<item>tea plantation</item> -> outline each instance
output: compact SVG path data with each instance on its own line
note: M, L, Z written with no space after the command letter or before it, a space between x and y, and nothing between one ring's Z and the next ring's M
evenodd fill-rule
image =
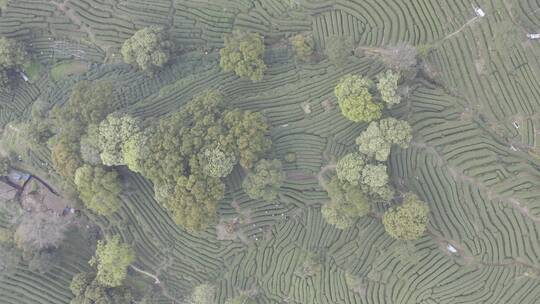
M540 40L528 39L526 34L540 32L540 1L530 0L189 0L11 0L0 2L0 36L24 43L36 69L24 68L28 81L18 79L11 89L0 92L1 154L13 151L20 157L11 167L41 178L62 194L63 179L54 170L50 144L30 145L16 126L33 119L35 104L44 101L52 107L67 104L74 86L81 81L108 81L114 85L110 102L116 110L150 124L171 116L208 89L220 91L227 107L260 112L268 123L272 146L266 158L282 160L284 180L276 200L252 199L241 186L247 171L237 165L224 180L225 192L217 207L217 220L202 233L183 228L156 199L151 179L118 165L122 188L120 208L108 217L82 208L76 224L58 249L61 258L46 273L30 269L28 261L22 258L11 272L0 275L0 304L69 304L74 297L69 285L74 275L93 269L88 263L95 252L95 240L81 235L98 226L97 239L116 234L133 249L135 258L128 270L127 284L139 298L136 303L204 303L189 300L194 288L206 282L214 287L213 303L223 303L234 297L247 294L252 302L237 303L365 304L540 304ZM326 222L319 209L330 200L324 185L333 175L337 161L357 148L355 140L369 124L350 121L342 115L333 89L346 74L357 74L375 81L387 67L381 56L390 46L413 46L418 54L417 68L408 79L399 105L383 110L383 115L407 121L412 128L412 139L407 149L393 146L387 165L391 184L400 192L414 192L430 209L426 232L418 240L396 240L386 233L381 217L395 202L374 202L368 215L357 218L349 229L339 229ZM224 36L236 30L259 33L264 38L266 71L261 81L252 81L220 68L220 49L224 47ZM161 25L169 35L176 49L170 61L152 74L122 62L121 45L139 29ZM353 46L346 64L338 67L324 55L332 36L348 38ZM314 54L308 62L299 61L288 39L298 33L312 38ZM11 223L0 212L0 228L7 228ZM224 226L232 221L237 225L232 234ZM474 14L479 7L485 15Z

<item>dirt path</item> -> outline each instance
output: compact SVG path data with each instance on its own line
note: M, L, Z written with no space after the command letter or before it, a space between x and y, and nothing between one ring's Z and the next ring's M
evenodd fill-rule
M155 280L154 284L159 284L161 283L158 277L157 276L143 270L133 265L130 265L131 268L136 271L140 273L150 277L154 279Z
M477 17L474 17L465 23L462 27L455 31L449 34L437 42L440 43L458 34L462 31L467 27L472 24L481 17L475 16Z

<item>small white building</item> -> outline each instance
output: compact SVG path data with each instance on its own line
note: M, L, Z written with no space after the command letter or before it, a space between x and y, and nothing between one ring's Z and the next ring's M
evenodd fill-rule
M22 77L25 82L28 82L29 80L28 76L23 72L21 72L23 71L19 72L20 76Z
M484 17L485 16L485 12L480 8L479 7L475 7L474 9L476 16L480 17Z
M540 33L529 33L528 35L527 33L527 38L532 39L540 39Z
M456 248L450 244L447 244L447 249L450 253L454 253L453 254L458 252Z

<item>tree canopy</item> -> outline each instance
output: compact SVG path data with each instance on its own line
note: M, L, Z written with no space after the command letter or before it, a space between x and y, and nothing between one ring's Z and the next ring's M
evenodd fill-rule
M427 227L429 210L428 206L415 195L411 193L407 193L404 198L403 204L392 208L385 212L383 219L383 223L386 231L392 238L403 240L414 240L420 238L424 233Z
M96 279L99 284L108 287L117 287L122 285L127 273L127 269L132 262L134 261L135 257L133 250L126 244L122 243L119 236L115 236L105 241L102 240L98 241L95 256L89 261L90 265L97 268L97 272Z
M79 130L81 135L89 124L98 124L114 109L113 90L112 84L108 82L96 82L82 81L75 85L67 103L62 106L55 106L51 112L52 118L60 132L70 128L74 128Z
M234 154L227 154L217 147L205 149L201 154L199 158L199 162L203 168L203 172L208 176L220 178L229 175L237 161Z
M359 146L359 151L367 156L372 157L379 161L386 161L390 153L392 145L395 144L403 148L407 148L412 136L412 131L410 125L405 121L399 120L389 117L376 122L372 122L368 127L356 140L356 142Z
M373 101L373 98L369 90L372 85L371 81L358 75L348 75L343 77L336 86L334 92L343 115L350 120L356 122L367 122L381 118L382 105Z
M70 284L70 290L75 296L70 303L75 304L128 304L133 302L133 298L129 289L122 287L111 288L101 285L96 279L96 274L84 272L75 275Z
M401 103L401 97L397 94L398 82L400 77L400 73L395 73L390 70L388 70L378 75L378 79L377 88L381 95L381 99L390 107L397 104Z
M131 138L139 135L141 131L140 122L131 116L127 115L122 115L115 113L111 113L99 125L98 141L99 149L101 152L100 156L103 164L108 166L123 165L126 163L124 159L124 147Z
M362 169L361 178L361 184L369 188L369 192L376 193L381 192L378 190L387 186L389 179L386 165L382 164L368 164Z
M119 197L121 190L118 174L115 170L108 170L101 166L92 166L86 164L76 170L75 177L75 183L81 199L87 208L101 215L110 215L119 209L121 204Z
M324 218L328 223L333 225L340 229L345 229L351 226L356 218L366 215L369 211L370 208L369 203L365 195L360 188L345 181L340 180L337 176L334 176L328 184L326 188L331 201L322 206L321 211Z
M102 161L100 156L99 131L99 126L95 124L90 124L87 129L86 133L80 139L79 145L80 147L80 155L83 161L84 162L93 165L101 165Z
M279 190L283 183L285 178L284 174L282 171L282 163L278 160L269 160L263 159L255 166L254 170L247 175L242 184L243 188L248 195L250 197L254 199L263 199L269 201L275 200L278 196Z
M152 181L158 201L170 211L175 222L191 230L203 230L214 220L218 201L223 197L224 185L220 178L228 175L238 160L242 166L249 168L269 149L268 127L262 115L256 112L235 110L229 110L225 108L222 95L216 91L208 91L194 97L183 109L160 121L148 130L127 141L123 148L124 162L133 170L141 173Z
M151 26L137 31L134 35L125 41L121 49L121 51L124 61L129 64L135 64L143 70L152 70L163 67L170 59L173 48L173 44L168 35L162 27Z
M262 81L263 75L267 68L262 57L265 49L262 36L256 33L250 33L238 31L233 31L232 34L225 35L224 40L225 47L220 50L221 59L220 64L221 68L227 72L235 72L236 75L249 78L253 81Z
M0 37L0 91L2 91L9 88L10 76L15 70L23 65L27 59L27 54L23 46L14 40L4 37Z
M217 203L223 198L225 185L217 178L194 173L188 176L181 176L176 179L176 185L170 187L167 183L156 189L156 198L165 208L171 212L173 220L178 224L191 231L202 231L215 221L217 209Z
M258 112L236 110L226 111L223 118L225 127L228 132L224 139L224 146L229 146L231 150L235 151L238 157L241 166L248 169L266 153L271 146L271 142L268 136L269 128L262 114Z
M69 178L73 178L77 169L82 165L82 160L80 154L80 148L78 143L72 134L63 133L60 134L51 150L51 156L53 168L58 172L61 176Z
M336 169L336 173L338 178L342 180L346 181L353 185L357 185L360 181L362 177L361 173L363 168L366 164L366 159L362 154L358 153L349 153L343 157L337 162Z

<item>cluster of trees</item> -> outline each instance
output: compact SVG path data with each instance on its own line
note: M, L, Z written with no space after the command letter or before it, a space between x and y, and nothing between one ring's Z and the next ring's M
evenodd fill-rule
M13 79L13 75L20 69L27 60L27 54L23 46L14 40L4 37L0 37L0 92L6 90L10 88L10 83Z
M55 134L47 141L51 148L52 168L70 183L74 182L80 198L87 208L101 215L109 215L115 212L120 206L119 195L121 191L120 179L115 169L103 165L112 166L120 163L117 159L121 145L117 143L130 133L131 129L122 125L125 121L132 122L116 114L108 115L115 110L113 90L111 83L105 82L98 82L80 81L73 89L69 99L64 105L54 107L49 114L49 122L50 134Z
M114 144L111 148L113 158L106 157L101 159L114 159L116 164L125 164L132 170L142 174L153 182L156 198L171 214L176 223L190 230L204 230L215 220L218 201L223 197L225 186L221 179L228 175L237 163L247 170L251 169L270 147L271 143L267 135L268 126L263 116L256 112L226 109L222 94L216 91L207 91L195 97L181 110L151 126L142 133L125 119L125 128L119 127L106 138L113 138ZM130 130L130 136L124 136L122 129Z
M334 90L344 116L355 122L371 122L368 126L356 139L357 151L348 154L339 160L336 166L336 174L326 186L330 201L322 206L321 211L323 216L327 222L341 229L349 228L356 219L369 213L370 207L370 202L388 202L394 199L398 200L395 189L390 185L386 162L393 146L407 148L412 138L412 130L409 124L405 121L389 117L381 119L383 104L390 106L400 103L400 97L396 94L398 87L399 74L391 71L386 71L378 76L377 87L381 95L375 98L370 91L373 85L370 80L357 75L348 75L341 79ZM428 219L429 208L413 194L406 193L402 204L387 211L384 216L383 223L389 235L397 239L409 240L419 238L425 231ZM382 102L374 100L379 98Z
M398 82L400 77L399 73L395 73L389 70L377 76L378 80L376 87L380 95L374 96L372 90L374 86L372 81L359 75L354 75L350 74L343 77L336 86L334 92L343 115L348 119L354 122L370 122L381 118L384 105L390 107L401 102L401 97L397 94Z
M114 94L110 83L82 81L75 86L69 99L64 105L54 107L47 117L50 138L38 139L46 142L51 148L53 168L70 183L74 184L81 200L87 208L101 215L110 215L120 208L121 182L115 167L125 165L131 170L140 173L152 181L156 198L171 214L176 223L192 231L203 230L215 220L217 204L224 194L225 186L221 179L229 175L237 163L248 171L257 165L255 170L247 175L245 187L252 197L274 199L283 181L280 161L257 163L271 146L266 120L260 113L226 108L222 94L216 91L208 91L196 96L181 110L143 128L141 121L128 115L115 112Z
M99 240L97 246L95 256L89 261L90 265L94 267L97 271L79 273L73 277L70 288L75 297L71 300L71 304L101 303L108 304L127 304L133 302L133 297L129 288L125 287L124 283L129 265L133 262L135 257L132 249L121 241L117 235L105 241Z

